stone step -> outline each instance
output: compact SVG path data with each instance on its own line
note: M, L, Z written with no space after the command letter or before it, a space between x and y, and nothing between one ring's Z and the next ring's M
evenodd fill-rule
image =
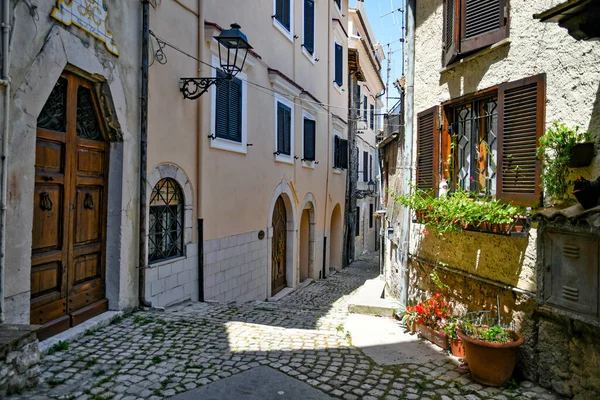
M353 313L376 316L393 317L399 306L394 302L384 298L385 282L381 277L376 277L378 278L368 280L362 285L348 301L348 311Z

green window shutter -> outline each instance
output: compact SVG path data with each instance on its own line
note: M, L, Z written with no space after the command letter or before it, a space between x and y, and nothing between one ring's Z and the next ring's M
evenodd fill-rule
M290 0L276 0L276 7L275 18L288 30L290 30Z
M303 44L307 51L312 54L314 51L314 41L315 17L314 0L304 0L304 42Z
M225 80L220 80L216 86L216 99L215 122L215 136L219 138L229 139L228 133L229 129L228 127L229 123L229 99L230 95L229 88L229 81ZM217 71L217 78L224 78L226 75L220 71Z
M287 155L291 155L291 109L285 106L284 113L284 149L283 153Z
M316 124L314 120L304 119L304 150L303 159L307 161L315 161L315 152L316 130Z
M335 42L335 83L339 85L337 86L342 86L343 84L343 47Z
M228 139L234 141L241 143L242 139L242 83L239 79L235 78L229 82L229 120Z

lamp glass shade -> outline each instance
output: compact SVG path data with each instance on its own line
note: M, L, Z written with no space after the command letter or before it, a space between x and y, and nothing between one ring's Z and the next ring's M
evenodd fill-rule
M221 67L225 73L231 77L242 71L249 50L253 47L248 43L247 38L240 30L240 25L231 23L231 29L223 30L220 35L215 37L215 38L219 44L219 57L221 61Z
M370 193L374 193L375 191L376 184L375 183L373 180L370 180L368 183L368 189Z
M393 240L394 230L392 226L388 226L387 230L388 240Z

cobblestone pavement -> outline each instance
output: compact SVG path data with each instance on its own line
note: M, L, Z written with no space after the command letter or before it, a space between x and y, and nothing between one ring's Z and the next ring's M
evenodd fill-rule
M261 365L268 366L315 387L334 397L345 399L388 399L474 400L481 399L553 399L558 398L530 382L522 382L509 389L486 388L472 381L468 372L451 359L420 365L412 364L387 367L379 366L351 344L351 337L344 329L348 296L366 280L378 275L377 259L372 256L324 280L313 283L276 303L257 302L244 304L191 304L163 312L140 312L115 320L107 327L88 332L79 340L68 344L68 349L44 356L41 366L44 382L33 392L24 393L18 398L31 399L61 398L66 399L158 399L172 396Z

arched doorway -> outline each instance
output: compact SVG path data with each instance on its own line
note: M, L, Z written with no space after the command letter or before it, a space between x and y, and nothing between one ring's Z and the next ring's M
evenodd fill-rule
M342 261L342 219L341 210L339 204L337 204L334 209L332 213L330 229L330 242L329 265L329 269L333 268L338 270L341 269Z
M300 227L300 257L299 276L300 282L302 282L309 278L310 250L311 237L310 236L310 210L305 208L302 212Z
M105 297L105 260L108 163L109 147L105 130L100 118L98 104L91 82L65 71L58 80L38 118L35 163L35 186L32 235L31 278L31 305L30 322L44 326L37 334L42 339L74 326L108 309L108 303Z
M274 206L272 221L273 234L272 239L272 253L271 276L271 296L275 295L287 286L286 273L287 251L287 213L285 203L282 197L279 196Z

